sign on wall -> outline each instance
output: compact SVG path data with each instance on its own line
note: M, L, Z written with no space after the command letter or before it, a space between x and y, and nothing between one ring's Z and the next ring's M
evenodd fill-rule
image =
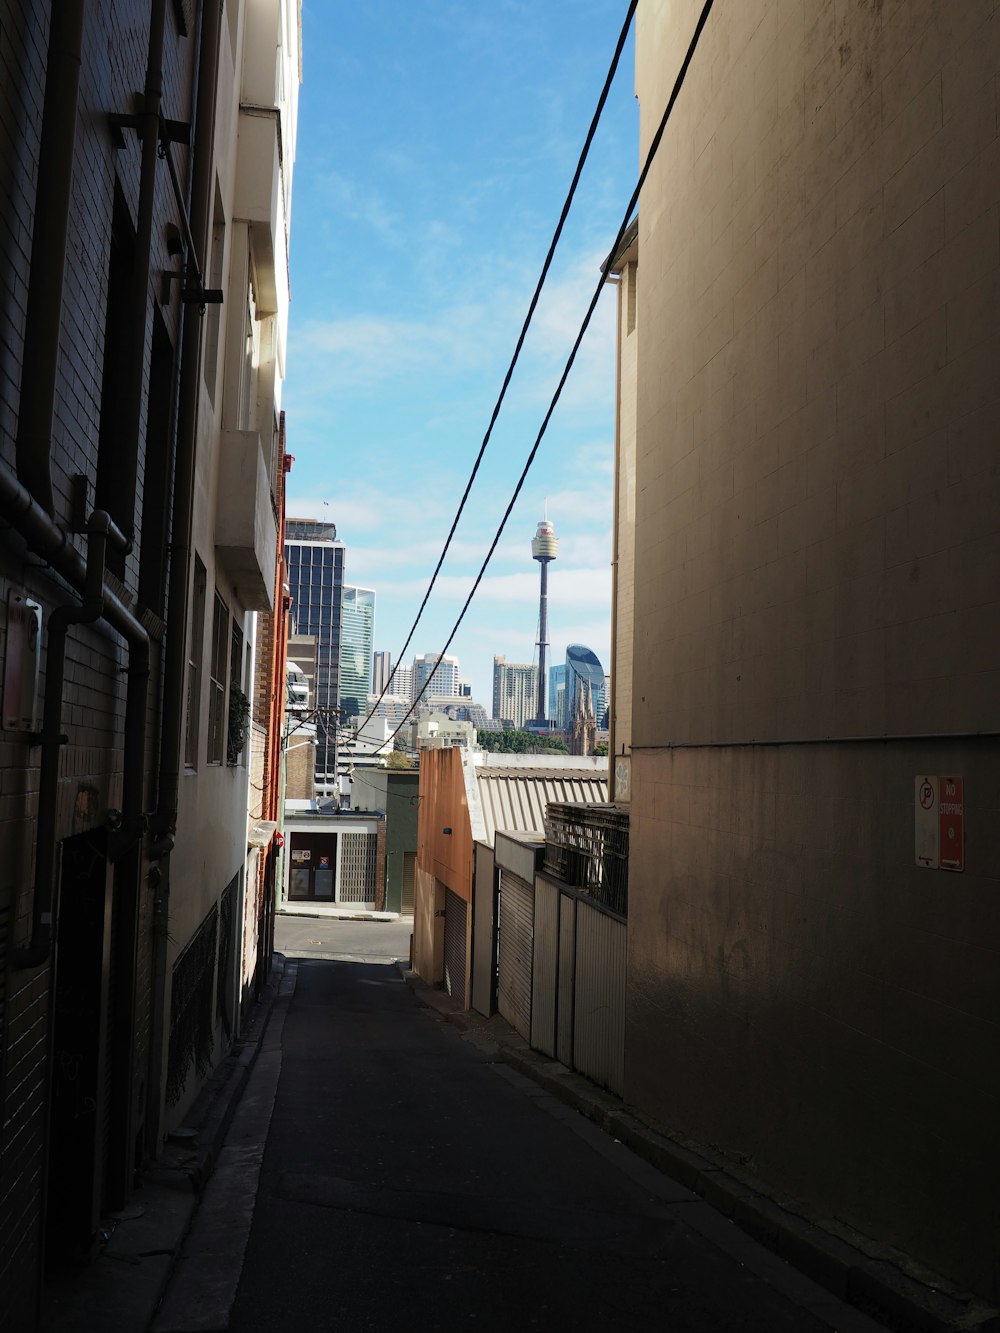
M964 787L962 777L954 775L920 775L915 778L915 859L918 866L958 872L964 871Z

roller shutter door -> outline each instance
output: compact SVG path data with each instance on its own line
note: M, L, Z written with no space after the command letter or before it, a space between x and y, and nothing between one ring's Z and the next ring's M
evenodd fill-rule
M464 1003L465 996L467 918L467 903L450 890L446 890L445 917L445 989L449 995L459 999Z
M401 914L410 916L414 915L415 852L403 852Z
M498 1011L530 1042L533 935L533 890L531 884L503 869L500 878L499 913L498 994Z

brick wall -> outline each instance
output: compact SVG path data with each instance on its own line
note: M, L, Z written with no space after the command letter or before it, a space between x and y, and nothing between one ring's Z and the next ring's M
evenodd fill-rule
M137 197L139 150L135 136L126 130L126 149L116 150L107 128L107 113L132 110L132 95L143 87L150 5L139 0L86 6L56 395L51 462L55 517L63 526L70 521L72 477L87 476L93 505L100 412L111 221L116 178L134 220ZM13 469L30 264L55 265L59 256L31 253L48 39L48 6L9 6L0 33L0 161L4 203L0 213L0 465ZM5 1150L0 1178L0 1327L31 1327L40 1250L37 1220L41 1204L47 1031L52 974L46 968L10 972L0 1091ZM56 838L102 826L108 807L120 807L127 652L119 637L101 626L73 630L68 639L61 725L69 739L61 754ZM39 750L9 732L0 739L0 909L13 912L12 944L24 944L30 936ZM0 599L5 607L9 589L27 590L43 607L43 632L55 607L78 597L10 533L0 538ZM140 891L133 1086L126 1091L139 1127L148 1064L150 1008L149 935L152 894ZM167 5L163 114L189 120L193 41L177 38L173 6ZM145 352L147 383L153 307L159 293L158 270L176 267L167 250L166 223L177 219L165 167L158 172ZM176 291L170 306L160 308L170 337L177 344L179 306ZM148 759L155 757L157 691L149 691ZM142 545L138 540L126 563L126 586L134 594ZM144 468L139 444L137 515L142 512ZM0 655L6 652L6 614L0 612ZM186 170L182 151L177 158L182 179ZM79 552L85 552L84 538L74 537Z

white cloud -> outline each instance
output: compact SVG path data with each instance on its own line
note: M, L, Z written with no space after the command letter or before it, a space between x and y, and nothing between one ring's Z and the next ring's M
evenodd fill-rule
M584 607L607 604L610 615L611 576L610 567L602 567L555 570L549 575L549 605ZM485 576L477 590L473 605L491 604L528 607L537 605L539 596L539 580L537 572L518 572ZM473 581L473 575L451 575L441 574L435 586L434 600L454 604L456 611L468 595ZM391 584L392 595L407 600L422 596L427 581L398 580Z

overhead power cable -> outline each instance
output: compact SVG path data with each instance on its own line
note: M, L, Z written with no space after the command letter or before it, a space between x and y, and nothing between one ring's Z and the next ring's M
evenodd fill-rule
M650 144L645 161L591 300L545 415L509 503L461 611L442 650L442 656L448 651L479 587L519 496L561 395L607 280L608 267L618 252L631 220L642 189L654 160L715 0L705 0L690 42L659 124ZM430 683L429 678L396 728L383 744L392 741L410 717Z
M577 187L611 88L637 5L637 0L631 0L584 144L517 341L488 425L452 524L424 596L396 664L402 663L430 597L454 536L491 437L516 366L576 192ZM371 720L387 692L392 673L358 731Z

